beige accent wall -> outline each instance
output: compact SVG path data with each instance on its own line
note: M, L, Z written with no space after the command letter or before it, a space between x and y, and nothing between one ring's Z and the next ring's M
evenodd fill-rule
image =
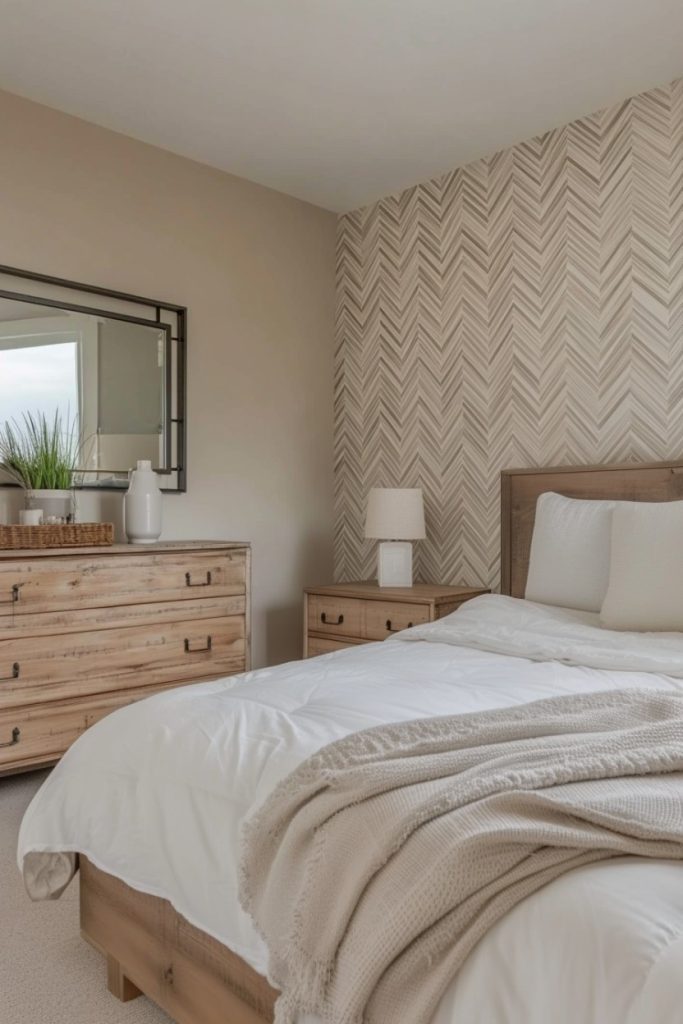
M189 450L188 493L164 498L164 538L231 538L253 542L253 635L256 666L299 656L301 640L301 587L307 582L328 581L332 572L332 374L335 216L321 209L14 96L0 92L0 263L188 305L188 384ZM82 516L111 518L121 527L121 497L115 494L97 495L82 494ZM13 518L18 506L18 494L0 488L0 522Z
M417 544L416 566L420 579L498 586L500 473L503 468L675 458L683 453L683 81L679 79L341 217L338 240L339 296L336 384L336 571L341 580L375 574L375 545L363 539L363 508L371 486L424 487L428 539Z

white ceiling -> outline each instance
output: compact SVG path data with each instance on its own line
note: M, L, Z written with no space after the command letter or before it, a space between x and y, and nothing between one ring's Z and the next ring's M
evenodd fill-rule
M0 0L0 87L336 211L353 208L683 74L683 0L57 0Z

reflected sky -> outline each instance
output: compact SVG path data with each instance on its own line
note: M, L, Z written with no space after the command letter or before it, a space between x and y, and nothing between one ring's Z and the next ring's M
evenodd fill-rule
M0 426L8 420L15 419L21 423L25 412L45 413L49 420L54 417L56 409L61 413L63 422L72 422L78 411L77 360L77 347L75 341L66 343L9 349L0 349Z

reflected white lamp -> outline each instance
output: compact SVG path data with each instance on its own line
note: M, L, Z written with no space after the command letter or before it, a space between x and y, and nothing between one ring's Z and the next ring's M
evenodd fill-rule
M426 537L424 513L423 493L421 488L374 488L369 492L365 529L366 538L379 539L378 558L378 582L381 587L410 587L413 583L412 554L412 541Z

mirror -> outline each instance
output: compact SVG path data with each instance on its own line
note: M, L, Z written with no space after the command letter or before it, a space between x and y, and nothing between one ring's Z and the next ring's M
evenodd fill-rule
M130 307L147 302L108 292L97 293L122 300L115 304L129 309L98 310L51 296L22 295L3 288L5 268L0 268L0 425L13 420L21 424L25 413L44 414L52 421L56 412L80 440L80 456L76 485L82 487L116 488L128 486L128 471L140 459L150 459L155 470L165 477L159 482L165 490L184 490L184 424L182 415L184 379L184 308L154 306L153 317L134 315ZM82 291L85 286L64 285Z

